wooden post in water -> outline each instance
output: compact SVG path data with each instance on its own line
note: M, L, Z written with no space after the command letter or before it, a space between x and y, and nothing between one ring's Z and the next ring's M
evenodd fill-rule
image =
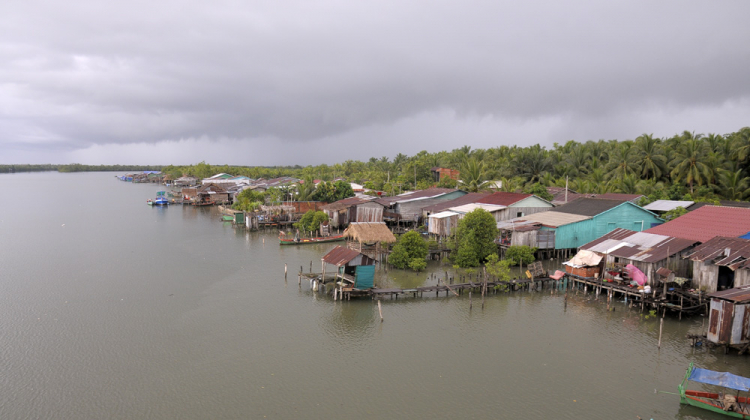
M285 262L285 281L287 281L287 265Z
M469 292L470 307L470 311L472 308L472 290L470 287Z
M663 326L663 322L664 318L662 317L660 320L660 326L658 344L658 345L659 350L661 345L661 341Z
M310 266L309 268L311 274L312 272L312 259L310 262Z
M482 298L482 309L484 309L484 303L487 285L486 270L485 266L484 268L483 266L483 279Z
M381 302L379 298L378 301L378 308L381 321L382 322L383 322L383 318L382 311Z

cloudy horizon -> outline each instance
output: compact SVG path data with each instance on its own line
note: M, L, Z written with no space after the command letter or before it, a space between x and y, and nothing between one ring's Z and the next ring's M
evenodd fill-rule
M248 166L333 164L344 160L450 150L466 145L479 149L514 144L522 146L605 139L630 140L645 132L667 138L683 131L725 134L750 125L750 85L746 71L750 66L750 28L744 22L750 2L646 1L503 2L389 1L367 3L330 0L312 3L303 1L135 2L108 4L86 0L66 4L11 0L0 5L0 57L5 65L0 67L0 163L167 164L183 165L201 162Z

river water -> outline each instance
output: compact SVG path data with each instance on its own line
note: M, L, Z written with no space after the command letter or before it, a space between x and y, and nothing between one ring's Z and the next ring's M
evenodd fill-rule
M383 323L372 300L338 301L312 293L307 282L297 283L298 266L320 270L320 258L333 244L279 248L276 233L250 233L220 222L216 209L183 207L151 208L145 203L160 187L120 182L110 173L34 173L0 175L0 300L2 359L0 419L297 419L361 418L366 419L462 418L649 419L722 418L702 410L680 406L678 397L653 391L675 392L688 364L750 376L747 358L690 346L684 335L702 330L702 317L665 320L661 351L657 349L659 322L617 301L614 313L592 296L572 295L566 308L561 295L547 291L490 295L483 311L476 298L470 311L468 296L389 300L383 301ZM383 285L412 287L430 283L428 275L452 268L431 261L427 273L382 272L378 281ZM284 280L284 263L289 265L289 281Z

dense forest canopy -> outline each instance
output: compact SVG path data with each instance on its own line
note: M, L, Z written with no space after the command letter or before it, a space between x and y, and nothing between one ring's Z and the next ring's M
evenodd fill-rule
M537 144L528 147L504 146L487 149L473 149L469 146L433 153L422 151L412 156L399 153L394 157L374 157L365 162L350 160L332 165L271 167L216 166L204 162L188 166L168 166L160 168L141 166L33 165L2 165L0 171L7 172L9 167L27 167L31 170L56 170L65 171L96 170L128 171L160 169L174 177L189 175L205 178L221 172L255 178L273 178L283 176L330 181L340 178L392 194L407 190L426 188L435 184L430 168L442 167L460 170L461 188L473 191L484 189L488 180L502 181L502 191L540 191L540 186L565 186L566 178L571 189L581 193L600 193L615 192L644 194L653 198L707 200L741 200L750 197L750 179L748 169L750 158L750 126L732 133L704 135L686 131L668 138L659 138L645 133L632 140L568 141L548 149ZM443 180L439 186L456 187L456 181Z
M600 193L614 192L643 194L653 199L690 199L702 201L747 199L750 194L750 179L748 169L750 158L750 126L724 135L712 134L704 135L686 131L669 138L658 138L646 133L633 140L604 140L555 144L550 150L537 144L528 147L504 146L487 149L473 149L467 145L454 150L432 153L423 150L412 157L398 153L392 160L387 157L371 158L366 162L350 160L332 165L281 167L246 167L212 166L203 162L189 166L167 166L162 171L178 176L190 174L202 178L221 172L258 178L289 176L305 179L333 180L341 177L369 188L392 193L435 185L430 168L437 167L459 169L462 188L472 191L484 189L485 181L500 180L504 191L540 191L539 186L565 186L567 180L571 189L580 193ZM439 186L455 187L455 181L443 180Z

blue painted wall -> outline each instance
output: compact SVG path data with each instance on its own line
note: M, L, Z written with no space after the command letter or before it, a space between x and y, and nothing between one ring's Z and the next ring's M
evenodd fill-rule
M622 228L637 231L650 229L653 223L660 223L664 222L653 213L629 202L623 202L622 204L595 216L591 219L554 228L542 228L543 230L555 230L555 249L577 248L602 236L617 228Z

